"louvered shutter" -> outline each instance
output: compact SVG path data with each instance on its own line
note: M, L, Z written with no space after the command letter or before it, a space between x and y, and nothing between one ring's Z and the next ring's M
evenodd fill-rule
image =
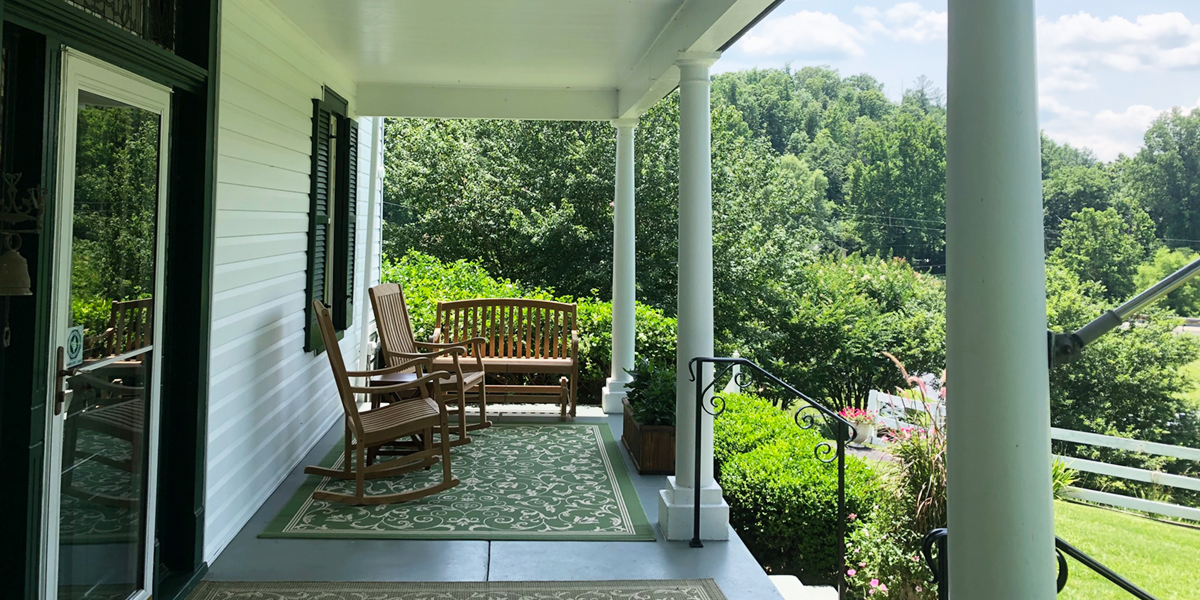
M330 127L332 114L327 105L319 100L314 100L314 116L312 140L312 166L307 266L308 278L305 308L307 317L306 322L305 351L321 352L325 349L312 305L313 299L325 299L327 231L330 201Z
M346 137L347 141L345 152L340 155L346 158L342 162L345 166L344 175L341 179L347 187L340 220L343 226L340 238L344 243L344 277L339 280L345 280L344 313L340 328L348 329L353 322L354 308L356 247L356 223L358 156L359 132L357 120L347 118Z

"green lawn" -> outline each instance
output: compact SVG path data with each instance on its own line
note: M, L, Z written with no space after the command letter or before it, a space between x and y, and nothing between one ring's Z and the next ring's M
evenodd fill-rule
M1200 530L1167 524L1144 518L1105 509L1058 501L1055 505L1056 534L1161 600L1180 600L1200 598L1200 576L1196 573L1200 560ZM1073 600L1128 600L1131 596L1077 562L1070 559L1070 578L1067 586L1059 598Z
M1181 371L1190 378L1193 383L1192 389L1183 396L1190 399L1196 407L1200 407L1200 359L1182 367Z

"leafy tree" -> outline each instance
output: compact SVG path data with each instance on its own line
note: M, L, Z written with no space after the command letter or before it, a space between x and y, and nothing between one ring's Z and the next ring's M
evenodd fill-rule
M1047 179L1043 180L1043 190L1045 219L1044 224L1052 233L1061 230L1063 221L1085 208L1103 210L1112 206L1113 184L1112 176L1100 168L1079 166L1065 166L1052 171ZM1047 236L1053 244L1055 236L1052 234Z
M1060 144L1048 137L1042 131L1041 138L1041 149L1042 179L1049 179L1051 175L1060 169L1068 167L1092 167L1098 165L1098 160L1090 149L1080 149L1067 144Z
M907 258L917 267L939 266L944 264L945 173L946 163L944 126L938 117L910 110L902 110L886 122L870 122L863 128L858 145L859 158L850 165L848 211L853 230L866 252Z
M855 254L844 258L830 254L801 267L789 280L775 284L778 300L769 308L770 316L761 320L768 328L758 346L742 347L741 351L811 396L838 410L847 406L864 408L870 390L891 390L905 383L897 370L881 352L887 351L899 357L913 372L940 372L945 360L945 293L939 279L916 272L903 259L883 259Z
M1131 220L1126 220L1112 207L1102 211L1091 208L1085 208L1064 221L1059 245L1049 257L1076 275L1080 280L1097 282L1105 288L1105 297L1111 301L1122 301L1135 293L1134 276L1140 263L1145 260L1151 249L1145 245L1147 238L1152 239L1153 224L1143 211L1136 212Z
M71 285L73 321L84 326L89 336L99 332L106 325L112 301L149 297L153 293L158 189L159 145L159 116L133 108L87 106L80 109L78 119Z
M1187 243L1186 240L1200 240L1200 109L1194 109L1189 113L1176 108L1157 119L1145 134L1145 146L1130 163L1124 173L1128 192L1150 215L1157 226L1159 235L1169 243Z
M1175 249L1159 248L1153 255L1150 261L1139 266L1135 275L1135 287L1139 290L1147 289L1176 271L1199 258L1200 254L1189 249L1181 248ZM1159 302L1180 316L1200 316L1200 281L1193 280L1173 292Z

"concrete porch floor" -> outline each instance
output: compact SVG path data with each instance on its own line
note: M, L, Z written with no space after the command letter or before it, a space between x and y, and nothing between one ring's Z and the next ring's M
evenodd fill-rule
M782 600L781 594L733 531L728 542L706 542L704 549L691 549L686 542L667 542L657 528L658 491L665 486L665 476L639 476L622 447L622 454L650 523L655 524L655 542L571 542L386 540L259 539L258 535L304 481L303 466L316 463L341 439L340 423L323 437L212 564L206 579L233 581L509 581L660 579L714 578L729 600ZM578 417L577 422L607 422L618 439L623 425L619 415L599 417ZM509 416L492 416L495 422L503 422ZM529 415L514 417L528 422Z

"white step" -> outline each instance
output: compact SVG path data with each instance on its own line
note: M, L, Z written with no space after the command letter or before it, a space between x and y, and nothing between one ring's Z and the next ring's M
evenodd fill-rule
M828 586L804 586L796 576L782 575L770 575L770 579L785 600L838 600L836 589Z

